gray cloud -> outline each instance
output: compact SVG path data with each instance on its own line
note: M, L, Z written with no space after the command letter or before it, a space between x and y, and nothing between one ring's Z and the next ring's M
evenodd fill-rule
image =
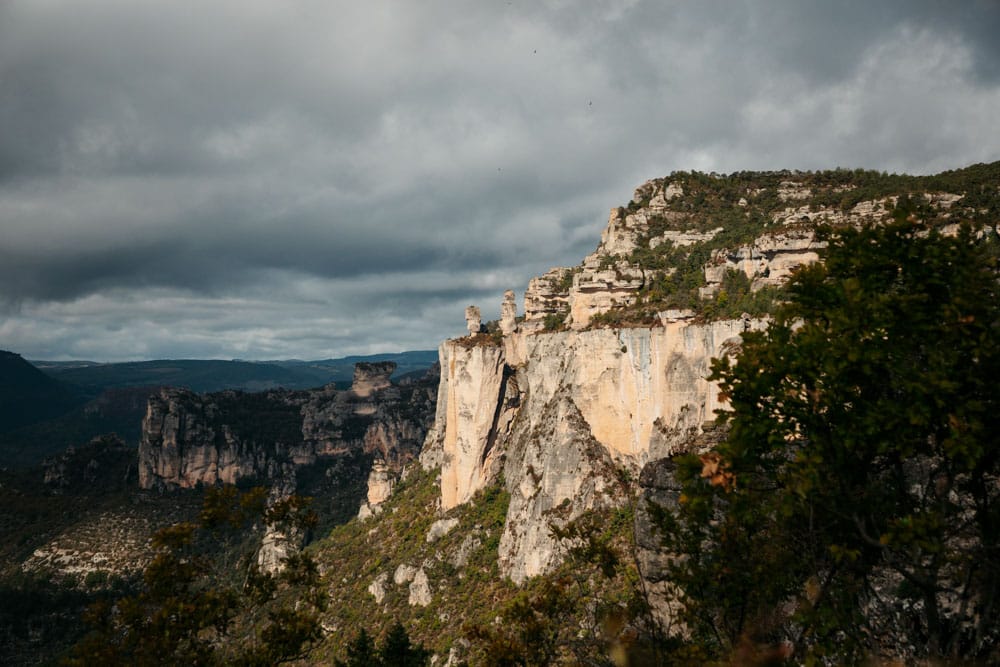
M639 182L678 169L716 170L857 167L927 173L1000 157L995 118L1000 108L1000 9L992 0L849 2L659 2L645 1L480 3L176 2L10 0L0 5L0 345L34 357L118 359L169 356L268 358L303 357L433 346L442 337L461 333L461 308L475 299L493 316L501 293L554 265L575 263L595 246L609 208L624 203Z

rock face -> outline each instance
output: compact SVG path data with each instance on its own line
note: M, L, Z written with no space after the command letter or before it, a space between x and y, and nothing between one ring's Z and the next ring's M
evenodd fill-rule
M422 567L415 573L409 587L409 597L408 602L410 606L419 606L424 607L430 604L432 600L432 593L427 575Z
M465 311L465 316L467 325L467 329L470 335L474 335L479 333L481 329L481 320L480 309L476 306L468 306Z
M637 188L628 207L612 208L598 248L575 267L557 267L529 282L524 299L525 319L519 328L530 333L553 328L553 324L579 330L587 328L594 316L620 306L635 305L642 288L675 271L641 260L641 255L667 244L672 248L694 247L711 241L729 228L715 224L710 215L696 213L699 204L686 202L684 187L667 179L653 179ZM897 196L857 202L848 208L813 200L815 194L827 203L832 195L851 191L850 186L826 187L824 193L792 178L775 183L773 193L784 207L761 207L744 197L734 204L741 209L753 208L757 216L768 219L764 233L726 247L714 247L704 269L706 285L700 288L702 298L715 296L728 269L740 272L750 278L752 290L783 284L797 267L817 261L824 243L814 240L816 224L835 226L877 224L890 220ZM948 212L962 198L959 194L935 192L922 194L923 203L947 218ZM746 190L751 199L766 195L768 189ZM751 216L748 209L738 217Z
M895 197L861 201L829 174L805 182L789 171L750 178L682 174L641 184L627 207L613 208L597 249L576 267L556 267L530 281L524 295L524 321L518 322L511 292L505 293L501 311L502 343L480 336L447 341L439 347L441 371L436 418L419 459L426 468L441 468L441 510L468 502L479 489L502 476L511 498L499 549L500 570L517 582L550 569L563 556L549 531L590 509L618 505L628 496L621 479L644 472L650 497L673 491L658 465L673 454L703 445L717 410L723 409L717 386L707 380L713 359L738 349L741 333L767 325L745 313L734 320L699 321L686 306L701 297L715 297L730 270L744 274L749 291L783 284L797 267L817 261L823 245L815 236L816 224L853 225L881 222L892 215ZM647 556L642 568L664 614L668 614L662 564L650 560L654 551L647 517L639 519ZM959 200L957 194L931 193L922 203L941 227ZM643 326L595 328L594 318L616 308L639 319L605 317L603 322L643 322ZM465 312L470 333L478 332L478 309ZM720 294L705 313L727 312Z
M380 512L382 503L389 498L397 480L397 474L386 464L384 460L378 459L373 464L368 477L367 488L367 497L360 507L358 515L359 519L366 519Z
M240 479L252 477L283 481L288 477L289 453L302 437L297 432L285 430L266 440L257 438L254 434L233 428L226 409L240 398L235 392L203 396L181 389L165 388L150 398L144 420L139 455L138 472L140 489L193 488L200 484L233 484ZM298 414L298 406L270 393L265 400L287 416Z
M573 269L559 267L552 269L544 275L530 279L524 296L525 312L525 320L521 328L526 331L538 331L542 329L546 318L550 316L565 316L569 309L569 290L572 285Z
M297 552L302 548L303 536L294 532L290 532L278 526L268 525L265 530L260 549L258 550L257 563L262 573L275 574L284 568L286 559Z
M589 510L618 505L627 497L616 475L616 466L609 452L591 435L589 427L571 398L561 396L545 404L542 413L520 421L511 440L511 446L504 471L511 497L504 529L499 546L499 569L517 584L547 571L561 560L564 554L563 546L551 535L550 524L562 525Z
M645 463L680 451L721 406L717 387L706 380L711 359L724 354L748 325L741 320L699 325L681 321L654 328L613 330L609 329L509 335L502 345L467 345L461 340L444 342L440 349L442 369L438 401L438 419L420 458L427 467L441 465L441 506L445 510L465 502L502 472L512 497L500 548L501 570L517 582L544 571L558 561L561 554L548 533L548 520L569 521L591 508L619 504L625 496L616 470L623 467L637 474Z
M357 397L367 397L380 390L385 389L391 386L390 378L396 367L395 362L387 361L385 362L360 362L355 364L353 380L351 390Z
M503 348L490 345L465 346L458 342L448 341L440 349L442 372L438 395L438 414L444 418L435 423L440 436L440 449L445 463L442 469L442 509L446 510L469 500L476 491L485 485L495 467L494 462L490 454L496 441L496 430L509 374L505 369Z
M357 364L352 389L340 392L331 386L309 391L274 391L258 394L236 392L202 395L179 389L166 388L150 398L143 425L138 464L139 485L144 489L188 488L253 479L270 484L281 494L294 492L297 468L341 455L363 452L378 462L369 496L383 500L402 465L416 457L431 422L436 372L423 380L393 387L388 380L395 366L393 362Z
M429 543L433 542L444 536L457 526L459 522L457 518L450 518L448 519L442 519L433 523L429 529L425 539Z
M95 438L87 444L80 447L70 447L60 455L45 458L42 464L43 474L43 483L51 490L57 493L67 492L110 493L123 490L135 482L134 457L134 450L116 435L108 435Z
M517 313L516 296L513 290L507 290L504 294L503 301L501 305L501 316L499 326L503 335L508 335L516 331L518 326L517 321Z
M815 241L813 228L798 227L760 237L751 244L734 249L727 249L715 252L704 270L707 285L699 290L703 297L714 295L718 290L727 271L734 270L745 274L752 282L753 288L780 285L788 279L795 268L820 260L818 250L826 246L825 242Z
M379 505L388 498L395 484L395 478L392 473L391 469L382 459L374 463L369 477L368 484L367 500L368 504L372 506Z
M374 597L376 604L381 604L386 595L386 586L388 579L387 573L381 573L376 577L368 587L368 592Z
M676 620L678 610L677 591L669 580L669 567L672 556L662 549L662 538L654 518L654 508L676 509L682 488L676 477L676 466L672 458L666 457L646 463L638 477L639 491L635 514L634 533L636 549L636 564L644 583L643 587L654 618L662 625L661 629L668 635L683 634L685 630ZM707 450L719 443L725 434L713 424L706 424L701 432L684 447L696 451Z

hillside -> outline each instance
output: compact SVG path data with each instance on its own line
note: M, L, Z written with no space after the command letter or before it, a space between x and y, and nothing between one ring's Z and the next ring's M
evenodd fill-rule
M545 663L606 662L609 655L630 656L631 664L670 664L667 651L699 664L709 660L702 646L676 647L662 637L682 627L670 557L662 551L661 517L646 502L679 507L678 457L689 451L702 456L728 438L714 415L727 404L710 376L713 359L739 354L744 332L764 330L776 306L790 298L785 285L798 269L822 259L827 249L821 228L856 228L907 221L951 238L967 223L985 252L998 256L996 226L1000 218L1000 162L929 177L894 176L869 172L747 173L722 176L683 172L643 184L628 205L614 209L597 250L575 267L557 268L529 283L520 317L513 292L505 295L500 321L482 326L475 307L466 312L470 336L443 343L436 420L420 454L424 473L411 472L373 520L344 525L310 548L327 570L334 605L323 620L328 633L317 655L338 654L362 627L378 637L397 618L442 659L468 657L471 664L501 664L541 649ZM906 605L889 600L884 609L873 603L869 650L907 661L925 649L904 644L888 621ZM749 639L733 660L749 663L756 648ZM469 519L487 510L494 519Z
M727 175L679 172L643 183L628 204L612 209L598 248L577 266L555 268L531 281L525 294L525 324L529 330L581 329L590 326L648 326L675 317L694 317L704 320L739 318L745 313L755 317L768 315L782 298L782 287L794 268L816 260L823 244L814 238L817 227L878 224L897 219L911 219L953 235L961 222L980 227L995 237L1000 211L1000 161L927 176L907 176L860 170L838 170L818 172L739 172Z
M342 387L352 383L355 364L359 362L391 361L396 364L393 379L411 377L418 380L437 360L437 351L410 351L312 361L284 361L250 362L206 360L167 360L120 363L26 361L8 352L1 360L0 393L0 465L23 467L39 464L43 458L106 433L117 433L128 445L137 446L147 400L162 386L182 387L197 392L216 392L228 389L249 392L277 389L304 390L335 383Z
M60 453L68 447L81 444L101 435L114 433L132 448L138 445L142 417L145 412L148 398L156 391L156 387L126 387L107 389L96 397L56 417L31 424L0 434L0 465L22 468L37 465L46 457Z
M56 380L43 373L15 353L0 350L0 434L5 433L30 424L58 417L84 402L84 397L65 382Z

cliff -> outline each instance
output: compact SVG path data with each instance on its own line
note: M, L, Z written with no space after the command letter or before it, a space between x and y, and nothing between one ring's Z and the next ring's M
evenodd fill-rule
M595 507L622 504L628 492L620 483L624 473L635 477L647 462L676 453L696 434L720 406L717 387L706 380L711 359L726 353L748 326L762 326L760 322L726 321L704 324L678 322L655 328L603 329L529 334L521 331L505 337L502 344L470 344L464 339L446 341L440 348L442 367L435 428L428 438L422 458L426 466L441 465L441 505L444 511L467 501L502 473L512 498L500 548L501 570L517 582L545 571L560 558L557 547L548 532L548 521L564 523Z
M479 308L466 309L469 336L444 342L439 349L441 372L436 418L420 457L425 469L440 467L441 509L446 511L470 500L477 491L502 478L511 498L499 548L500 571L518 583L552 569L562 558L562 548L552 537L550 526L561 526L595 508L622 505L641 491L635 480L646 479L647 495L671 485L661 461L684 449L708 447L716 411L726 408L715 385L707 380L713 359L737 350L742 332L766 326L770 310L781 300L783 285L797 267L819 260L824 243L816 236L819 226L879 224L894 218L917 218L948 233L961 221L986 217L975 197L947 190L965 182L969 175L919 178L839 171L813 173L783 172L735 174L729 177L681 172L640 185L628 206L613 208L597 249L575 267L557 267L530 281L524 295L524 319L517 319L513 292L505 293L496 335L480 333ZM652 584L663 586L652 560L642 568ZM990 169L971 169L974 178L989 177ZM642 538L650 555L654 539L647 534Z
M436 371L420 380L393 385L389 380L395 363L357 363L352 388L338 391L333 385L310 391L272 391L256 394L229 391L204 395L166 387L150 398L143 423L138 462L139 485L143 489L170 489L249 481L271 485L280 495L295 492L300 470L315 464L334 465L339 458L361 454L367 459L369 469L375 461L382 477L397 475L407 461L416 458L431 422Z

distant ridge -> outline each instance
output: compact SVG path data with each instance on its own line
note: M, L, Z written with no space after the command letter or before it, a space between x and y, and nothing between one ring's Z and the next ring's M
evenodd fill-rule
M308 389L332 383L351 383L354 365L358 361L394 361L397 365L397 376L427 369L437 361L437 352L433 350L413 351L367 355L354 355L342 358L310 361L292 360L254 361L230 360L204 360L190 359L111 363L98 363L86 361L53 362L40 360L31 362L51 377L77 386L93 397L106 389L166 385L187 388L196 392L211 392L229 389L248 391L261 391L278 388L295 389Z
M31 424L58 417L84 402L85 398L63 382L46 375L16 353L0 350L0 434Z

